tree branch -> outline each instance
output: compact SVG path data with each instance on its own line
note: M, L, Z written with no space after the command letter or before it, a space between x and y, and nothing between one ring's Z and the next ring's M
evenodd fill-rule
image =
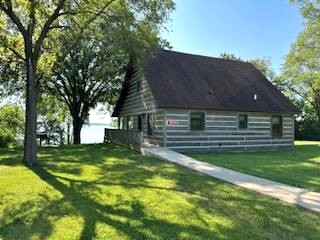
M87 21L87 25L88 24L92 22L98 17L102 14L103 14L103 13L107 7L115 1L116 0L110 0L110 1L106 3L102 9L96 13L95 13L93 17Z
M25 40L27 37L27 32L21 21L19 19L14 12L12 8L12 4L10 0L9 0L7 1L6 2L6 7L3 2L4 1L0 1L0 10L4 11L6 14L13 22L18 28L21 34L22 34Z
M13 48L8 46L5 46L5 48L7 48L15 54L17 58L18 58L24 61L24 63L26 59Z
M56 8L52 14L48 19L44 25L38 38L35 44L34 55L37 60L40 54L42 44L47 34L50 29L51 25L59 16L60 11L62 8L66 0L59 0L58 4Z
M30 17L29 22L27 30L29 32L29 36L31 36L32 37L34 32L35 22L35 6L36 4L34 0L29 0L31 5L30 8L29 17L29 19Z

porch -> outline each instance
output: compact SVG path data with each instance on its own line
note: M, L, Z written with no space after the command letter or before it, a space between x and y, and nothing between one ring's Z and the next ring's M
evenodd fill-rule
M135 130L115 129L105 128L104 137L104 142L111 142L128 147L134 149L141 151L140 150L143 145L144 146L154 145L154 141L144 134L143 131Z

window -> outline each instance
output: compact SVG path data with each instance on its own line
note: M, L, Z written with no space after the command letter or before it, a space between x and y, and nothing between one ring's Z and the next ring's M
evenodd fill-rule
M239 117L239 123L238 125L239 129L247 129L248 125L248 118L247 114L240 114Z
M137 82L137 92L138 94L141 90L141 82L139 79Z
M191 112L190 115L190 130L196 130L203 131L205 128L205 114L202 112Z
M272 137L277 138L281 137L282 135L282 116L277 115L273 115L275 116L272 116L271 122L272 126Z

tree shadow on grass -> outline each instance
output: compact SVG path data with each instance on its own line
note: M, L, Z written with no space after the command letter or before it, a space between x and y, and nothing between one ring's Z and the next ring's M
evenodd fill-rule
M22 161L22 149L8 149L0 148L0 165L8 166L12 166L21 165Z
M39 196L38 200L29 201L25 202L18 206L15 206L5 209L1 216L0 223L0 239L25 239L30 239L36 235L40 239L44 239L52 233L52 224L48 218L44 211L40 212L45 208L46 203L45 199ZM18 237L15 232L19 232ZM34 222L34 218L38 219ZM37 223L41 222L41 224ZM7 238L4 236L8 236Z
M89 146L65 147L58 149L43 149L40 153L41 166L33 167L33 172L63 196L54 200L45 194L41 195L43 207L40 213L31 220L28 226L30 233L39 236L43 239L51 235L55 226L51 218L59 219L67 215L77 216L83 220L83 224L79 239L89 239L100 238L96 228L101 224L107 225L124 238L133 239L230 239L257 239L261 238L278 239L315 239L320 233L317 223L320 223L319 218L294 208L235 187L172 164L142 156L135 152L113 145ZM175 208L189 207L179 218L171 221L158 217L149 211L156 211L150 206L151 202L140 199L134 194L130 194L137 189L147 194L154 190L159 195L159 199L163 199L161 195L175 197L183 196L188 204L182 205L172 203ZM83 164L99 169L92 178L83 178L79 175ZM113 190L118 188L125 189L117 197L117 203L108 202L107 194L118 195ZM45 229L37 228L39 222L45 222ZM35 205L33 201L26 203L27 208L31 208ZM9 228L15 223L9 222L4 227ZM100 192L102 187L110 189L106 192ZM181 223L184 213L186 224ZM152 180L161 178L160 183ZM195 219L202 223L194 224ZM28 210L23 207L19 212ZM33 236L27 235L26 240ZM188 236L183 238L182 233ZM218 219L213 221L209 218Z
M80 216L84 219L84 225L79 239L93 239L95 236L95 231L97 222L104 223L112 227L130 239L157 239L163 235L167 230L168 236L172 239L178 239L181 232L186 232L195 239L206 239L214 236L212 231L196 226L182 226L178 224L146 216L144 212L144 206L137 200L133 200L128 203L130 210L126 209L116 208L112 205L99 203L79 191L76 186L79 181L69 180L70 184L70 188L60 181L52 174L43 167L37 167L32 170L43 180L48 183L61 193L63 194L63 199L51 203L51 207L48 207L54 209L61 204L61 201L67 201L78 211ZM136 221L140 222L143 227L135 227L129 222ZM81 188L87 188L95 184L90 182L88 183L82 183ZM127 221L123 222L114 218L116 217L124 217ZM146 227L151 232L145 233L142 229ZM147 188L150 186L143 186ZM68 180L65 177L64 180Z
M67 212L59 206L65 206L66 203L70 204L73 212L83 219L84 223L80 239L93 239L97 233L95 232L97 223L104 223L123 235L130 239L158 239L165 235L172 239L178 239L181 232L186 232L195 239L201 239L213 237L213 232L207 229L194 225L183 225L171 222L145 215L145 206L138 200L132 197L119 205L115 204L111 205L97 200L94 195L99 189L96 185L101 185L116 186L103 179L109 175L109 180L113 179L119 186L127 189L140 187L152 189L153 185L147 184L147 180L160 173L155 171L161 166L165 167L165 163L158 161L152 162L150 159L142 156L133 151L124 149L116 146L108 147L101 146L101 149L91 146L83 146L81 150L74 148L67 148L57 152L57 149L45 149L45 152L40 153L41 166L37 166L31 169L34 173L56 190L61 193L63 197L58 200L51 200L45 195L41 196L44 202L49 204L38 216L31 221L34 222L26 227L32 232L32 228L34 228L33 234L43 237L52 233L53 223L44 218L56 216L58 218L63 217ZM90 164L100 169L100 177L95 180L84 180L74 179L73 176L79 176L80 170L82 164ZM40 222L45 222L45 230L37 233L38 229L34 227ZM106 164L104 160L106 157L115 158L117 162L110 165ZM32 201L24 204L31 209L33 204ZM167 189L154 186L154 189L166 190ZM138 184L129 186L130 181ZM139 167L139 163L143 163L143 167ZM121 218L126 220L117 220L117 218ZM126 208L122 205L127 205L129 209ZM44 156L47 160L41 160ZM9 228L10 224L5 227ZM66 172L68 177L65 176ZM134 225L138 222L137 226ZM26 235L27 238L31 237Z

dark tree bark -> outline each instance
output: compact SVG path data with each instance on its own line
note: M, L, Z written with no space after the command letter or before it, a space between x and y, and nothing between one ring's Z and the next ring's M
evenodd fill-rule
M26 99L25 124L24 148L23 164L30 167L38 163L37 158L37 114L36 110L37 100L37 80L35 59L32 59L32 56L28 56L26 66L27 64L27 74L26 95Z
M70 127L71 124L68 118L67 125L67 143L68 145L71 144L71 136L70 131L71 125Z
M24 147L24 153L23 162L26 166L30 167L38 163L37 156L37 112L36 108L37 104L37 97L38 93L37 88L37 69L38 55L34 54L32 46L32 32L24 32L25 50L25 63L27 71L26 80L26 97L25 108L26 106L25 115L25 124Z
M82 120L77 116L73 116L73 144L81 144L81 131L83 124L83 120Z

